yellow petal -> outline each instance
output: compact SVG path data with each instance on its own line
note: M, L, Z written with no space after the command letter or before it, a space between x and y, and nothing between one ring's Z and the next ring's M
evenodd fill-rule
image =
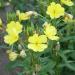
M47 24L49 25L46 25L44 33L48 36L48 35L52 36L57 34L57 30L54 26Z
M51 40L59 40L59 37L57 36L49 36L47 37Z
M28 48L31 49L36 52L40 52L44 51L45 48L46 50L47 46L46 44L28 44Z
M56 7L55 12L56 10L55 14L55 18L59 18L61 15L64 16L64 9L63 7L62 9L60 4L56 4ZM58 13L59 13L59 14L58 15Z
M22 26L19 22L11 21L11 22L7 24L7 26L6 30L8 34L12 34L12 32L16 34L18 34L22 32Z
M20 36L13 34L15 35L8 35L4 36L4 42L10 45L11 45L18 41L19 37Z
M34 34L34 35L29 37L28 42L32 43L36 43L38 40L38 34Z
M39 43L47 43L47 39L46 35L40 35L39 38L40 42L39 40Z

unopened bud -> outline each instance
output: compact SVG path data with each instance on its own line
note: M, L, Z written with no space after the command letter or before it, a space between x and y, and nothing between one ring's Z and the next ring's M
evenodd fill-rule
M20 51L20 56L24 58L26 55L25 50L21 50L23 51Z

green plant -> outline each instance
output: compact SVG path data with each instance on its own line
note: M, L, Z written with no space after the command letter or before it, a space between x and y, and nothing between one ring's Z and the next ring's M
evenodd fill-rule
M62 3L58 0L59 1L52 0L51 2L50 0L46 1L46 2L43 0L37 1L39 0L35 0L37 5L35 5L36 7L34 10L35 10L38 12L30 11L24 13L19 11L18 10L16 14L14 13L7 14L7 18L8 22L6 29L7 34L5 35L4 40L8 45L7 46L9 51L7 51L10 61L11 61L7 67L10 69L10 66L13 69L17 67L21 68L23 70L20 72L18 72L18 75L61 75L61 71L62 71L64 67L66 67L74 71L75 71L75 57L74 59L75 51L75 46L74 48L75 40L75 21L73 17L72 18L72 13L74 16L74 11L73 9L75 6L72 6L68 8L68 6L61 4L61 5L58 3ZM55 5L57 8L59 9L55 9ZM65 10L66 13L64 13L64 8ZM44 36L42 37L40 39L40 36ZM52 4L49 4L50 1ZM47 16L46 17L46 12L47 12ZM55 2L53 3L52 3L52 1L53 1ZM37 10L39 9L41 11L39 11ZM52 11L54 11L54 12L50 12ZM22 9L24 9L23 7ZM44 11L45 13L43 13ZM46 38L45 36L46 34ZM42 9L43 8L45 9ZM51 8L51 11L50 10ZM68 14L69 13L71 14ZM33 46L34 45L36 46Z

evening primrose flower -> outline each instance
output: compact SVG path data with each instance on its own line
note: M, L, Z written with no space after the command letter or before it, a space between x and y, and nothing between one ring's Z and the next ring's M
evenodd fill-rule
M31 19L29 18L33 15L37 15L38 14L34 11L30 11L23 13L22 11L22 13L18 10L16 13L19 18L20 22L22 20L26 20Z
M29 37L28 42L29 42L28 47L30 49L31 49L36 52L40 52L44 51L47 47L47 43L46 45L47 41L47 37L44 35L39 35L35 33L34 35Z
M12 21L11 22L7 24L6 32L9 34L13 34L11 33L18 34L22 32L22 30L23 26L18 22Z
M71 6L75 4L70 0L61 0L61 3L66 4L64 5Z
M57 35L57 29L53 26L52 25L47 23L46 21L44 24L44 32L47 37L51 40L58 40L59 38Z
M16 52L11 51L11 52L8 53L9 59L11 61L15 61L17 59L18 55Z
M15 34L10 34L12 35L5 35L4 38L4 42L10 45L11 45L18 41L19 37L19 36ZM13 32L12 31L12 33L13 33Z
M54 2L52 2L47 8L47 12L46 12L51 18L52 19L61 17L59 16L64 16L64 12L65 12L64 8L59 4L57 2L57 4Z

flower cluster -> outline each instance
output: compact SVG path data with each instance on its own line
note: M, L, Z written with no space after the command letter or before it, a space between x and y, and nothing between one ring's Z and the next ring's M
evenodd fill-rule
M11 21L11 22L7 24L6 32L8 33L8 34L4 36L4 39L5 43L9 44L10 45L14 44L17 40L18 42L19 37L19 33L23 32L22 31L22 26L19 22Z
M48 46L48 40L55 41L59 41L60 38L59 38L57 29L52 23L46 22L43 24L42 30L43 28L43 32L41 33L35 32L37 33L32 34L32 36L27 36L27 40L26 38L27 43L26 44L28 45L26 45L28 49L29 50L33 50L35 52L41 52L45 50ZM22 19L23 21L25 20L29 20L33 14L34 15L36 16L37 14L39 17L39 14L33 11L29 11L24 13L19 11L19 9L16 13L16 14L18 17L19 21L14 22L16 21L10 21L12 22L8 23L6 29L7 35L4 36L4 42L10 45L12 45L19 40L20 36L19 38L19 35L22 31L23 29L22 23L21 25L22 21L21 23ZM72 16L71 15L66 13L64 8L61 4L53 2L51 3L50 4L47 8L46 14L50 16L51 20L59 18L62 16L66 22L68 19L72 19L74 17ZM12 61L16 60L18 56L24 57L25 55L26 57L25 50L21 50L19 54L13 51L12 51L8 53L9 57L10 60ZM62 4L69 5L67 6L72 6L73 4L74 3L70 0L60 0ZM0 25L2 25L2 22L0 18ZM34 32L33 30L32 32Z

